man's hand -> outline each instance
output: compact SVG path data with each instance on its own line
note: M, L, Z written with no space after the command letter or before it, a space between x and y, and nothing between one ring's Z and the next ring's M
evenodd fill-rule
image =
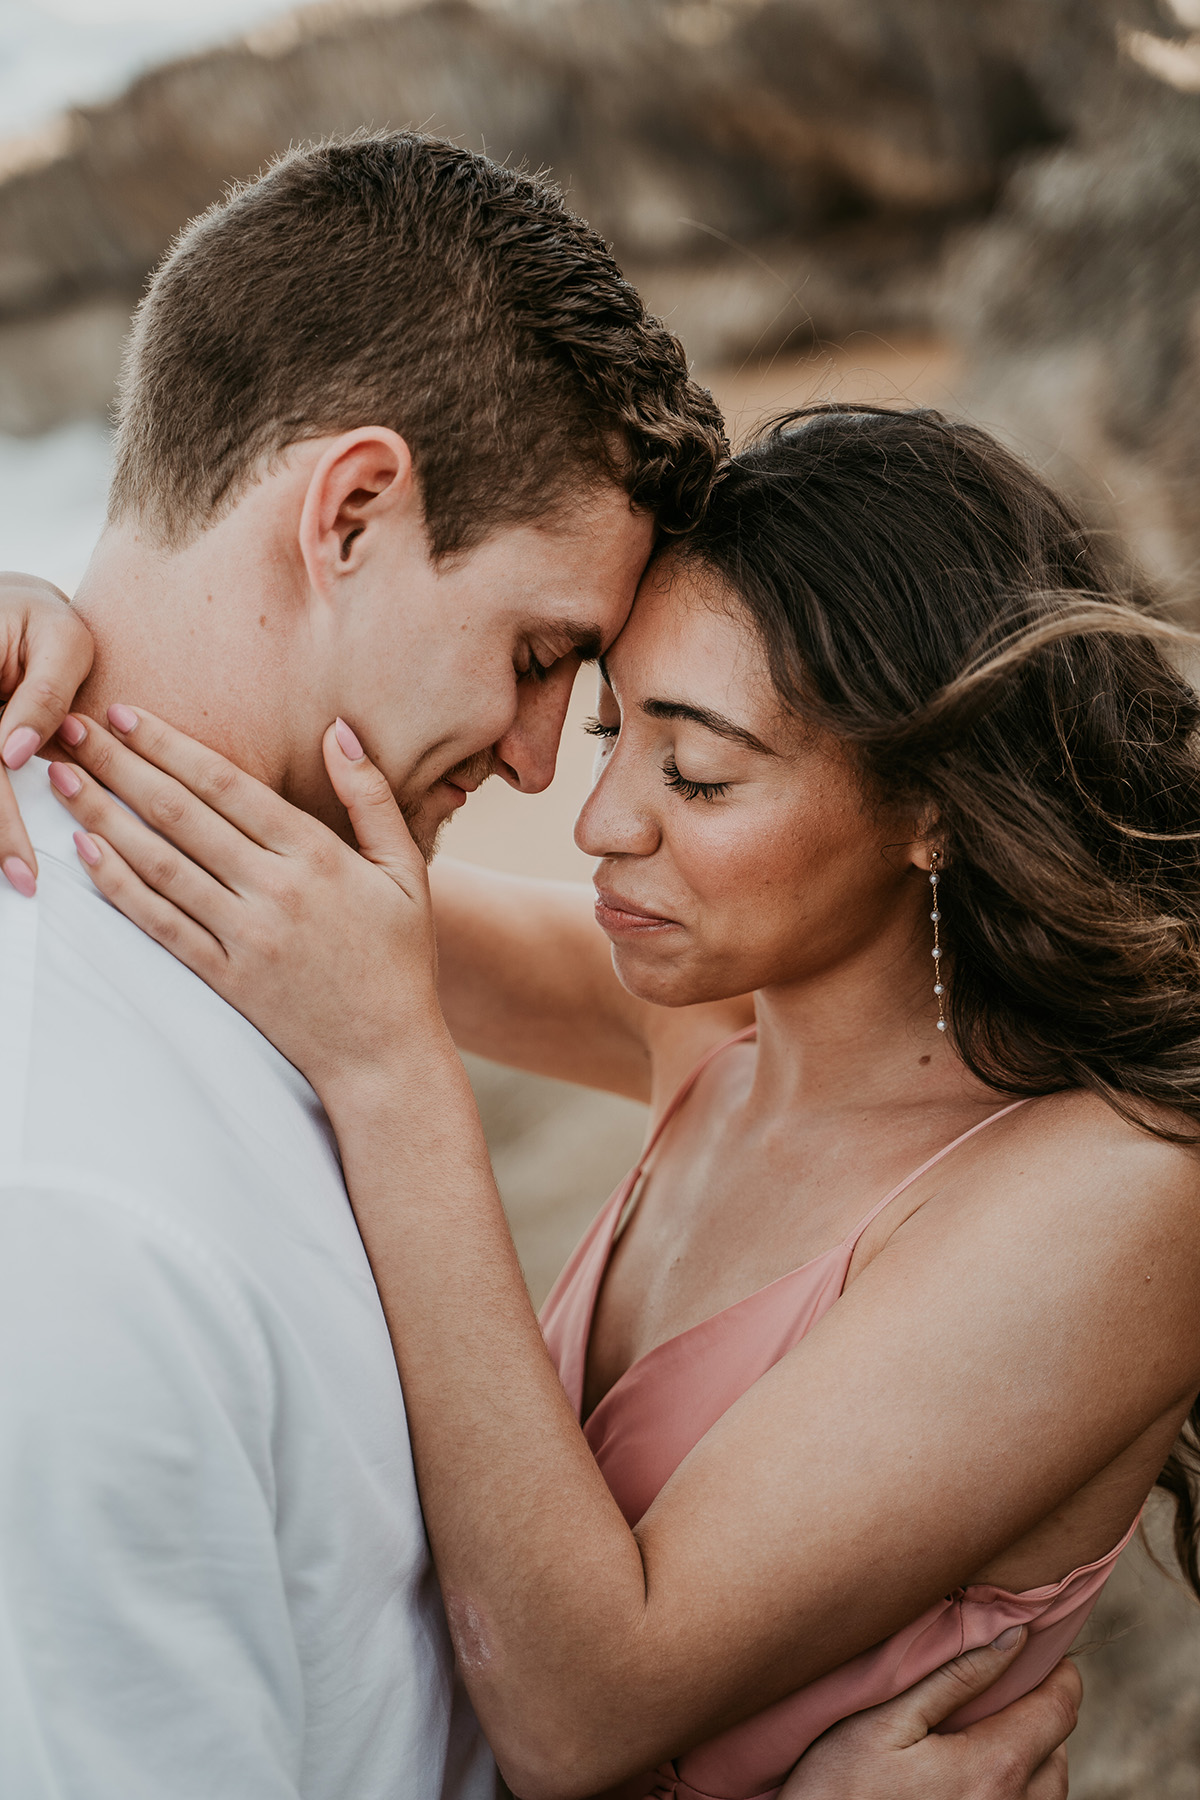
M989 1686L1009 1667L1026 1637L1024 1631L1006 1648L989 1647L959 1657L890 1702L847 1719L822 1736L795 1767L779 1800L1066 1800L1068 1788L1065 1740L1076 1725L1083 1684L1072 1662L1062 1661L1035 1691L991 1717L952 1734L938 1735L932 1729Z
M90 633L57 588L32 576L0 572L0 701L6 701L0 721L0 868L11 886L30 897L35 890L36 859L6 774L23 766L59 728L91 666L94 646Z

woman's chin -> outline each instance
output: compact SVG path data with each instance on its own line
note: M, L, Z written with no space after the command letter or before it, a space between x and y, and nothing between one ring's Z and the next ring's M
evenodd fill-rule
M671 966L666 958L656 958L650 944L633 945L614 943L612 947L613 968L622 985L634 998L664 1008L677 1008L734 997L743 990L714 984L711 975L686 966Z

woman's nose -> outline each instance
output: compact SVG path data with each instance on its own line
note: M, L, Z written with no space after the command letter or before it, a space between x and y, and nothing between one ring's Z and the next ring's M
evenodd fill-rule
M587 856L598 858L615 855L647 856L653 854L662 839L659 823L647 796L639 796L638 784L614 746L600 766L595 783L577 818L574 831L575 844Z

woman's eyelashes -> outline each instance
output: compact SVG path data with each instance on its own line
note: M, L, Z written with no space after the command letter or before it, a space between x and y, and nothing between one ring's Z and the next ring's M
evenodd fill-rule
M699 800L712 801L725 795L733 785L731 781L711 782L692 780L682 775L672 754L668 754L663 765L663 778L666 785L686 800ZM583 722L584 731L596 738L611 742L619 735L620 727L618 723L607 723L596 717L592 717Z
M666 785L687 800L714 800L726 794L732 785L730 781L718 782L706 782L691 780L681 774L673 756L668 755L663 767L663 774Z

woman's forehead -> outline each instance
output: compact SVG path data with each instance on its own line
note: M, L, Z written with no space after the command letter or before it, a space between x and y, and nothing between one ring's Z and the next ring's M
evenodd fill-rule
M762 735L779 727L781 705L771 677L765 649L750 618L736 598L710 583L694 582L681 571L678 577L643 585L628 622L602 661L602 670L623 706L643 705L649 700L667 701L739 718L748 729Z
M739 664L767 667L758 633L738 596L714 575L682 558L668 555L656 558L642 579L629 619L614 643L608 659L628 667L667 658L676 668L692 662L702 666L715 654Z

